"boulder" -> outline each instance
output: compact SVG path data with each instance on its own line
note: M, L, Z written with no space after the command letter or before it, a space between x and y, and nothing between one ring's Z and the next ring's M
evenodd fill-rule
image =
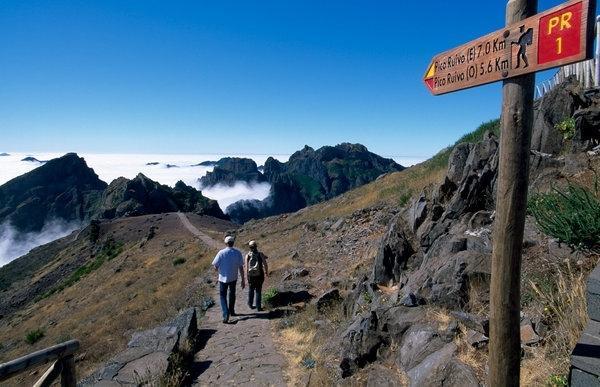
M187 350L193 352L195 348L198 334L197 315L195 308L188 308L179 313L176 317L165 325L141 332L134 333L125 350L115 356L90 376L80 381L78 386L96 386L129 385L133 386L143 384L153 385L159 383L161 377L166 374L175 367L174 362L189 358L189 356L182 356L182 346L185 342Z
M423 222L427 216L427 202L424 194L422 193L413 203L410 208L408 217L408 221L411 228L413 232L416 231Z
M484 335L489 337L489 319L465 312L457 311L452 311L450 315L467 327Z
M571 118L576 110L581 107L585 107L587 104L581 85L573 75L545 95L536 103L536 107L534 111L534 116L531 149L544 153L556 155L560 153L563 147L564 138L562 134L556 129L556 125L566 119Z
M429 326L418 325L414 325L404 334L401 345L398 351L398 356L396 361L400 369L409 370L417 366L429 355L443 348L446 344L435 329Z
M397 214L390 224L381 244L374 262L372 275L374 283L386 285L390 282L396 283L399 281L401 272L405 269L411 256L415 253L404 231L406 227L401 216Z
M318 311L323 312L327 308L333 305L342 301L342 298L338 289L334 288L327 291L319 297L317 298L316 302L316 306Z
M449 343L438 351L434 352L428 356L417 366L408 371L408 376L410 380L410 386L426 387L429 386L454 386L458 387L479 386L479 383L472 370L467 366L454 358L457 348L454 343Z

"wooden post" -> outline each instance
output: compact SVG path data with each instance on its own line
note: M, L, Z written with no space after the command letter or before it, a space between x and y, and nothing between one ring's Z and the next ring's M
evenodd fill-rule
M531 134L533 121L533 102L535 82L534 73L503 81L503 103L502 107L499 170L496 205L496 215L493 239L492 274L491 285L489 379L490 386L519 386L520 360L520 279L522 244L526 211ZM510 25L533 15L537 12L537 0L509 0L506 12L506 24Z
M74 355L70 355L62 359L61 385L61 387L76 387L77 383L76 377L76 373Z

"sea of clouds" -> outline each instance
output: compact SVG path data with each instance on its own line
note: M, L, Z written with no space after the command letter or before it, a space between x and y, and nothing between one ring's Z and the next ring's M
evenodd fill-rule
M198 179L213 169L213 167L199 166L193 166L204 161L216 161L229 155L171 155L149 154L78 154L84 158L88 166L94 169L99 178L108 183L119 177L134 178L138 173L142 173L151 179L166 185L173 186L180 180L200 190ZM18 233L6 223L0 225L0 266L5 264L39 246L65 236L79 228L80 224L49 221L39 233ZM262 200L268 196L270 188L269 183L248 184L244 182L238 182L232 187L219 185L201 190L204 195L217 201L222 209L239 200L246 199L255 199ZM44 163L21 160L27 157L33 157L38 160L45 161L62 156L65 153L15 153L9 152L10 156L0 156L0 185L14 178L30 171L42 165ZM237 155L234 157L245 157L252 158L259 166L264 164L268 156L264 155ZM287 161L288 155L274 155L280 161ZM159 163L155 165L146 165L149 163Z
M271 184L265 183L248 184L240 181L233 186L219 185L203 189L197 181L214 167L196 165L205 161L216 161L223 157L232 156L223 154L172 155L158 154L91 154L83 153L78 155L83 157L89 167L93 168L100 179L108 183L119 177L134 178L138 173L142 173L151 179L172 187L179 180L202 191L205 196L217 200L223 210L236 201L252 199L263 200L268 196ZM33 248L69 234L80 226L80 224L49 221L40 233L18 234L7 224L0 225L0 266L28 252ZM16 153L8 152L10 156L0 156L0 185L14 178L43 165L39 162L21 160L27 157L33 157L38 160L45 161L62 156L65 153ZM253 159L259 166L263 165L269 155L233 155L233 157L245 157ZM416 158L392 157L400 164L409 166L422 161ZM286 162L290 155L272 155L281 162ZM148 165L148 163L158 163L155 165Z

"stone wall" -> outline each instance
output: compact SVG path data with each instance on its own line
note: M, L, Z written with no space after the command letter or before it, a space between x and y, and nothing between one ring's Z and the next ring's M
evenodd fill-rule
M587 387L600 386L600 265L598 265L591 274L588 280L587 287L587 295L588 313L590 320L579 341L572 353L571 360L570 385L580 387Z

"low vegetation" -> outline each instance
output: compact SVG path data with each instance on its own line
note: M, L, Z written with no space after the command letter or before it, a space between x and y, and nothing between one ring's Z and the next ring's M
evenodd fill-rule
M571 117L564 119L557 124L556 123L555 127L563 136L564 140L570 140L574 137L576 125L575 120Z
M26 342L31 345L35 344L45 336L45 332L43 329L39 328L34 330L27 332L25 339Z
M57 286L51 289L42 295L40 299L46 298L71 286L79 281L84 277L101 267L105 262L113 259L119 255L123 249L123 245L111 239L109 239L103 246L99 254L91 261L75 270L67 279Z
M278 291L275 287L270 287L270 288L266 290L262 296L263 303L267 306L273 306L272 303L273 299L278 295Z
M529 211L534 216L539 227L545 234L553 237L575 249L594 249L600 245L600 200L589 190L581 186L569 184L566 190L562 191L555 188L551 192L532 196L528 204Z

